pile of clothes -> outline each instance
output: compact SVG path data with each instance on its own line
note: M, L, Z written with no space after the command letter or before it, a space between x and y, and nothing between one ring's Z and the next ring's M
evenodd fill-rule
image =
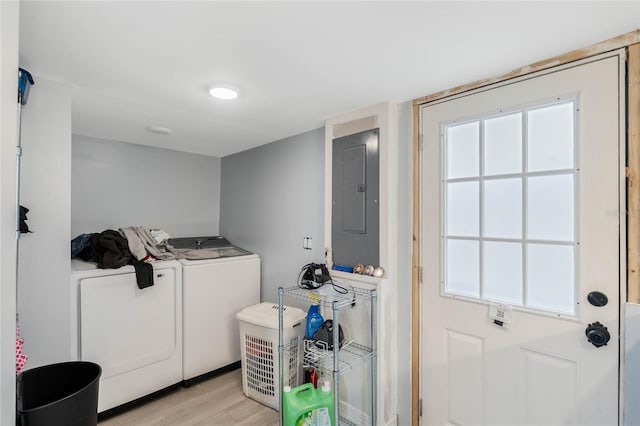
M76 257L86 261L95 262L100 269L115 269L127 265L134 265L138 287L142 289L153 285L153 268L149 261L156 259L161 260L171 260L176 259L176 255L170 252L167 242L170 237L167 233L161 230L148 230L141 226L121 228L117 231L110 229L97 233L79 235L71 241L71 257Z

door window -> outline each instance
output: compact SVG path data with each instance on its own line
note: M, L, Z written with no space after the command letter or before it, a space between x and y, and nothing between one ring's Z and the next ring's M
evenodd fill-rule
M575 315L577 250L576 197L578 190L578 170L576 166L576 141L577 99L573 96L472 118L461 121L455 120L442 125L443 160L442 187L443 293L448 296L469 298L481 301L495 301L567 315Z

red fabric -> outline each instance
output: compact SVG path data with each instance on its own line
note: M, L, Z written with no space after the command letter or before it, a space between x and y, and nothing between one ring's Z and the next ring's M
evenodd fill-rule
M15 350L16 354L16 375L20 373L24 368L28 357L22 352L22 348L25 340L20 337L20 331L18 326L16 326L16 346Z

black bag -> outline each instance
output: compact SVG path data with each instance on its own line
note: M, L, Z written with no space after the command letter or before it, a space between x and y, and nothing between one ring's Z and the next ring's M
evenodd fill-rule
M316 346L322 349L333 350L334 347L333 342L334 344L333 329L334 329L332 320L328 318L322 325L314 334L313 339ZM341 348L344 340L344 334L341 326L339 326L339 334L338 338L339 342L339 348Z

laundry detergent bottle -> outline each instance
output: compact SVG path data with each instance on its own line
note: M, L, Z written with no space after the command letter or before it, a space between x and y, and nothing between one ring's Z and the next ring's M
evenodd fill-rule
M315 333L322 325L324 323L324 319L320 313L318 304L312 304L308 311L306 322L306 338L312 339Z
M284 426L333 426L337 424L334 421L334 401L328 382L323 382L321 389L314 388L312 384L308 383L291 389L285 389L283 396L282 407L283 411L282 416Z

